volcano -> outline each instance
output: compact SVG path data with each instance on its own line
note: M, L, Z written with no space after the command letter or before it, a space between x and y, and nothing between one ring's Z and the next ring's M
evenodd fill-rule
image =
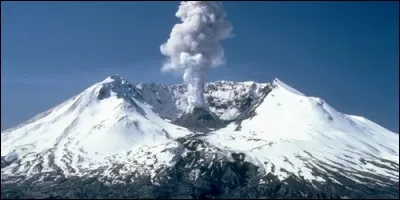
M120 76L110 76L73 97L19 125L1 132L1 198L8 198L394 198L399 199L399 135L363 117L341 113L320 98L307 96L278 79L268 83L221 81L206 83L204 97L207 107L189 109L186 85L140 84L135 86Z

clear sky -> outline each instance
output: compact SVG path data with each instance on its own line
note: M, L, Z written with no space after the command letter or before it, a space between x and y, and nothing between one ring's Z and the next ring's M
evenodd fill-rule
M395 132L399 132L399 11L399 2L225 2L224 6L233 25L236 37L222 42L225 48L226 64L210 71L209 80L223 80L268 82L276 77L309 96L320 97L339 111L349 114L361 115ZM166 41L173 26L179 20L174 16L179 2L1 2L1 130L20 123L39 113L56 105L112 74L119 74L133 83L152 82L172 84L183 82L179 76L161 73L160 69L163 58L158 47Z

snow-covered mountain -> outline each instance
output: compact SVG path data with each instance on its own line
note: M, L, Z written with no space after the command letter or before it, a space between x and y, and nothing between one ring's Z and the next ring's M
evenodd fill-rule
M388 130L362 117L344 114L337 111L320 98L308 97L277 79L270 83L220 81L207 84L204 96L213 117L203 119L218 121L218 126L199 129L187 121L199 120L198 115L184 116L187 106L185 85L140 84L136 86L118 76L111 76L87 89L78 95L16 127L1 132L1 166L2 198L25 197L83 197L87 198L106 197L169 197L199 198L204 197L286 197L317 197L321 198L340 197L362 198L366 197L399 198L399 135Z

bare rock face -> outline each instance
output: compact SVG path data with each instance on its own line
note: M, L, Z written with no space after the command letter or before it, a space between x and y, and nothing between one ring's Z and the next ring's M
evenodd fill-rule
M205 108L198 107L194 107L194 108L182 114L180 118L176 119L174 123L192 130L203 130L219 128L224 126L224 122L222 121L215 115L211 112Z
M235 121L242 113L251 108L253 104L257 103L262 97L272 89L271 83L240 82L226 81L218 81L214 82L206 83L204 96L206 109L219 119L223 121ZM142 83L137 86L137 91L141 94L140 96L147 104L151 105L153 111L163 118L175 121L188 111L188 107L189 107L186 94L187 92L187 86L183 84L169 86L161 84L150 84Z

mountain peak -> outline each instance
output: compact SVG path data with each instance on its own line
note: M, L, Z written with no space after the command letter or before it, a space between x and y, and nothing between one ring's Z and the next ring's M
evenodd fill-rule
M109 76L101 82L97 84L95 84L99 86L96 93L99 100L106 98L113 95L113 93L119 97L130 98L130 96L137 97L138 97L138 93L135 86L122 77L118 75L112 75L110 76Z
M305 96L304 94L290 86L285 83L277 78L276 77L273 81L273 85L274 85L294 94L300 95L301 96Z
M108 77L104 79L101 83L113 83L126 84L129 82L126 79L117 74L109 76Z

